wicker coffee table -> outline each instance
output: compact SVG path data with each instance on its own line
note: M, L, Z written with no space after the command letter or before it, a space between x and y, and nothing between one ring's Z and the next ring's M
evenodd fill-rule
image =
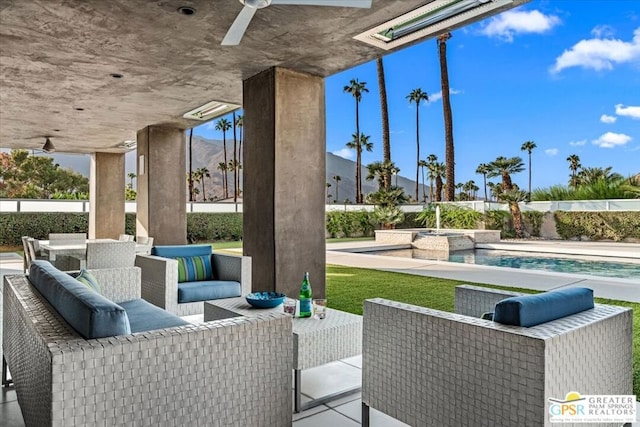
M294 411L298 412L317 406L334 399L359 391L360 387L351 388L347 390L322 397L302 404L301 399L301 390L302 370L361 354L362 348L362 316L352 314L328 308L326 318L321 320L312 318L293 318L293 340L294 398ZM282 305L272 309L256 309L249 305L243 297L237 297L204 302L204 320L208 321L243 316L253 316L271 311L281 313L283 310Z

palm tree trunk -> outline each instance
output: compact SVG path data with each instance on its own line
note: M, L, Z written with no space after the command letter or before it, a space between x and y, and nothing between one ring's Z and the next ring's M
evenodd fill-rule
M441 201L441 197L443 184L442 180L440 177L436 177L436 183L435 196L435 200L436 202L440 202Z
M522 220L521 213L519 206L517 202L509 202L509 207L512 214L514 228L516 236L520 238L524 236Z
M356 203L362 203L361 186L361 139L359 125L359 103L356 97L356 140L358 143L357 147L356 176Z
M446 42L451 36L450 32L438 37L439 54L441 73L441 83L444 119L445 131L445 143L446 181L449 183L455 183L455 172L454 147L452 117L452 112L450 100L450 93L446 52ZM455 189L454 185L448 185L446 201L454 201L455 197Z
M530 150L528 154L529 160L529 164L528 191L528 195L527 200L530 201L531 199L531 187L532 179L531 160L531 152Z
M416 165L416 170L415 199L417 203L419 199L418 191L419 193L419 162L420 154L419 131L419 105L420 99L416 103L416 146L417 150Z
M426 202L426 196L425 183L424 166L421 166L422 172L422 182L423 198L423 202Z
M383 60L381 56L378 56L376 61L377 63L377 69L380 98L381 108L382 130L383 158L383 162L387 163L391 162L390 142L389 121L386 87ZM384 175L384 186L386 190L389 190L391 186L391 177L387 171Z
M225 168L223 172L224 172L224 197L226 200L229 196L228 195L228 175L227 177L228 168ZM223 131L223 149L224 161L225 165L228 165L227 157L226 142L226 133L227 132Z
M487 186L486 177L486 173L483 173L484 191L484 201L487 201Z
M237 177L238 173L237 164L237 148L236 115L234 111L232 115L233 135L234 140L233 149L233 162L234 184L234 202L237 202L238 191L237 190Z
M189 201L193 203L193 181L192 160L192 144L193 128L190 129L189 144Z

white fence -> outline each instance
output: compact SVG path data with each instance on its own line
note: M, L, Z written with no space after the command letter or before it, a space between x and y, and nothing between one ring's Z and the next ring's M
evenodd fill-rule
M640 211L640 199L620 199L616 200L570 201L553 201L520 203L522 211L539 211L543 212L560 210L565 211ZM90 205L88 201L68 200L7 199L0 199L0 212L89 212ZM243 212L242 203L218 203L188 202L186 206L186 212ZM451 204L470 208L482 212L490 210L508 210L508 205L494 202L471 201L467 202L444 202L444 204ZM357 211L361 210L372 211L375 205L337 204L328 204L325 208L327 212L332 211ZM404 212L420 212L425 205L401 205ZM136 202L125 202L125 213L136 213Z

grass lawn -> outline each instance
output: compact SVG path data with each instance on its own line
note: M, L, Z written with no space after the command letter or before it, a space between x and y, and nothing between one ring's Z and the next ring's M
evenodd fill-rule
M363 310L363 300L378 297L425 307L452 312L454 308L454 290L457 285L473 283L398 273L331 265L327 265L326 274L326 293L328 306L332 308L361 315ZM634 303L622 301L596 298L597 303L629 307L633 309L633 350L634 354L633 371L633 388L635 396L640 396L640 303ZM480 284L475 284L479 286L515 290L526 293L536 293L532 290Z

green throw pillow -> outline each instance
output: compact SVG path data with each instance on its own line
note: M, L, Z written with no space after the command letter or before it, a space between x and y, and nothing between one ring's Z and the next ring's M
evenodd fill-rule
M203 255L201 256L179 257L175 258L178 262L178 283L209 280L213 279L211 260L211 255Z
M88 288L102 295L102 287L94 276L89 272L83 269L82 269L76 279L83 284Z

